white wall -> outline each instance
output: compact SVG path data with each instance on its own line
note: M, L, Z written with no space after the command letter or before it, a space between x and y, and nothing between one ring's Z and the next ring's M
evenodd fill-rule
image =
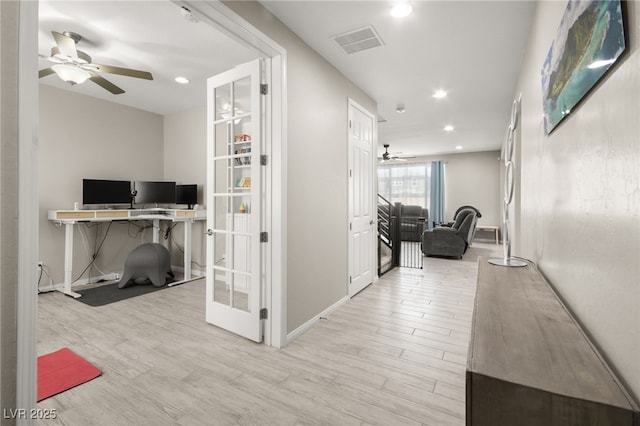
M82 178L126 180L164 180L163 116L40 84L39 143L39 154L38 181L40 196L39 223L39 260L43 261L47 272L57 284L63 282L64 272L64 227L57 226L47 220L47 210L73 209L75 202L82 203ZM129 236L136 233L138 229L124 222L113 222L109 231L109 235L96 262L99 268L105 272L122 272L126 255L141 242L150 242L150 232L142 233L136 239ZM75 226L73 275L75 279L90 261L89 257L93 249L98 229L99 241L106 231L108 225L103 224L98 228L94 225L90 228L85 225ZM91 276L102 275L94 269ZM47 276L40 285L47 286Z
M206 107L200 107L164 116L164 180L175 181L179 184L198 184L198 208L206 208L206 144L207 140ZM203 235L206 228L206 221L197 221L192 226L192 251L193 271L205 274L206 257L206 240ZM177 266L182 266L180 259L182 255L184 233L182 225L177 225L172 232L172 242L170 246L173 264Z
M18 103L18 65L12 58L18 58L19 6L17 2L0 2L0 87L0 260L0 335L2 344L0 346L0 407L16 407L17 383L16 379L18 350L17 345L18 338L17 323L19 315L18 300L18 275L19 265L18 250L19 240L17 219L19 198L18 187L19 169L17 160L19 147L18 128L19 124Z
M350 82L257 2L232 2L224 3L287 50L288 153L287 164L288 183L287 192L288 203L287 210L287 331L291 332L347 295L348 264L347 247L347 189L347 109L349 96L375 115L377 110L375 102Z
M626 55L549 136L544 135L542 120L542 97L540 81L540 71L565 9L566 2L537 2L537 4L517 92L522 94L522 124L518 166L521 170L521 224L517 254L535 260L551 283L572 310L637 399L640 395L640 110L640 3L626 1L628 42Z
M433 156L420 156L411 162L428 162L439 160L445 161L445 220L452 220L456 210L463 205L471 205L477 208L483 216L478 220L478 225L486 225L501 226L502 222L501 213L501 201L500 190L501 186L500 171L503 164L500 160L500 151L488 151L487 152L461 153Z

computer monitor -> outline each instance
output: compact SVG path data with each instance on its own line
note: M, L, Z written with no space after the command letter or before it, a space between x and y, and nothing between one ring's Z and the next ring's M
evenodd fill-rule
M197 184L186 184L184 185L176 185L176 204L187 205L190 210L193 206L198 203L197 198Z
M135 181L134 184L135 204L174 204L176 200L176 182L142 181Z
M113 204L130 204L132 200L131 185L130 181L111 180L91 179L83 179L83 204L102 204L106 205Z

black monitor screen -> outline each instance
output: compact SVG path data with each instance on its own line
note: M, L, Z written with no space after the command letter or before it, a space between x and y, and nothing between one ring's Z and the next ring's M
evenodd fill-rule
M83 204L129 204L131 201L131 181L87 179L83 179Z
M162 182L140 181L134 181L135 203L139 204L164 203L175 203L176 199L176 182Z
M187 185L176 185L176 204L185 204L191 207L192 206L198 203L197 198L197 184L189 184Z

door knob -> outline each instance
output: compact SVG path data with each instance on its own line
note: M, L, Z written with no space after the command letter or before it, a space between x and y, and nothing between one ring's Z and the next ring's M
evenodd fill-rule
M204 234L211 236L213 235L213 233L212 229L209 228Z

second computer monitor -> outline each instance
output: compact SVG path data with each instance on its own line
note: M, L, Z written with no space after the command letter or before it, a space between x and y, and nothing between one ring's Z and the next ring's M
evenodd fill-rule
M156 181L134 181L135 204L174 204L176 201L176 182Z

